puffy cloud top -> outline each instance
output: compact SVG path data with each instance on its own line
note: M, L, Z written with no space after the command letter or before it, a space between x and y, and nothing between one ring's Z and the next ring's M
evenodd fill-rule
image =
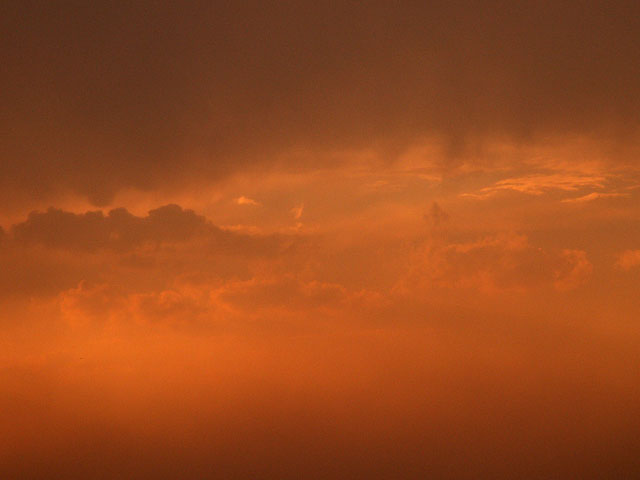
M12 227L13 236L17 241L27 243L39 243L52 247L87 250L94 250L102 248L130 248L145 243L171 242L188 240L198 234L209 232L219 235L226 235L219 228L207 223L205 218L190 210L183 210L179 205L168 205L150 211L147 217L137 217L123 208L113 209L106 216L100 211L91 211L81 214L77 214L50 207L46 212L32 212L27 220Z

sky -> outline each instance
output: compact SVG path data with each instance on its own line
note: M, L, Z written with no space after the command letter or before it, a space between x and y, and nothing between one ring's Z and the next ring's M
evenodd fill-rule
M218 478L223 479L367 479L628 478L640 475L640 301L640 5L631 1L279 1L6 1L0 5L0 102L0 477L10 479Z

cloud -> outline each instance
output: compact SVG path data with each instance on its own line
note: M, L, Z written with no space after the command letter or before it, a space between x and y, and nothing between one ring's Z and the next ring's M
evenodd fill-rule
M132 292L110 283L93 283L82 281L76 287L60 293L58 300L63 320L73 327L109 327L120 328L124 326L150 326L163 327L167 326L183 329L191 329L205 327L211 329L217 327L221 320L219 313L220 308L211 294L212 288L195 287L187 284L177 285L172 288L140 292Z
M126 296L124 290L115 285L100 283L93 283L85 281L81 281L77 286L61 293L59 299L61 312L64 319L68 321L75 326L86 326L89 322L98 323L96 322L105 323L113 318L115 312L121 312L127 308Z
M530 175L500 180L491 186L482 188L476 193L464 193L463 196L482 199L493 196L500 192L507 191L512 191L530 195L541 195L551 190L570 191L576 191L585 188L604 188L608 177L601 175L585 175L566 173L552 173L554 174Z
M60 251L53 252L42 248L33 248L17 245L13 242L7 241L0 245L0 301L13 297L31 298L46 295L54 295L63 290L73 287L82 279L93 279L108 267L93 259L87 258L78 252Z
M616 265L620 268L624 270L629 270L636 267L640 266L640 250L626 250L619 255Z
M28 297L52 296L76 286L81 282L116 285L129 292L156 291L169 288L179 279L205 277L209 279L232 278L247 278L252 270L265 262L277 262L279 258L291 255L304 243L298 235L265 234L230 231L219 228L202 216L176 205L168 205L150 211L146 216L135 216L123 208L113 210L106 214L100 211L75 213L53 208L43 212L32 212L25 221L14 224L0 245L0 299L11 296Z
M287 311L306 312L320 308L338 309L345 306L349 293L345 287L336 283L321 282L316 280L306 281L296 278L291 275L284 275L280 277L264 278L255 278L251 280L242 282L236 282L226 285L218 294L221 299L232 304L235 308L252 312L274 308Z
M554 269L554 285L556 289L561 291L574 289L578 287L589 279L593 271L593 267L591 263L588 259L585 251L581 250L563 249L560 253L557 266Z
M223 281L209 279L204 281L175 278L170 287L135 292L113 283L81 281L78 285L60 293L57 299L63 320L73 327L106 326L118 327L142 325L162 327L168 326L183 329L243 329L250 323L261 322L264 328L271 329L287 320L293 328L303 315L306 323L295 328L314 327L332 317L356 319L354 312L372 306L372 300L375 296L362 291L350 291L340 284L300 279L291 274L265 276L258 274L247 280L232 279Z
M208 4L195 1L159 5L147 0L112 10L110 1L98 0L83 9L61 2L31 1L3 5L3 28L9 40L4 51L4 73L0 85L4 107L0 125L5 134L0 161L0 199L3 205L50 201L71 192L85 196L97 205L111 204L115 193L129 188L145 191L174 188L188 189L248 169L277 165L295 169L331 165L320 153L372 147L381 157L393 157L425 135L442 138L451 157L473 149L487 139L502 138L514 143L542 138L584 135L615 146L613 162L627 162L633 157L624 151L638 149L637 40L640 16L636 2L566 2L553 6L533 1L519 2L517 8L506 2L406 2L401 5L303 1L269 8L259 1ZM293 151L312 152L285 162L285 153ZM446 157L439 160L449 167L458 160Z
M438 203L434 201L431 206L428 213L424 215L425 220L426 220L435 228L441 227L444 223L448 222L450 217L448 213L443 210Z
M414 266L406 279L409 285L401 288L412 289L411 284L422 285L422 288L430 289L442 287L456 289L478 288L488 292L503 292L507 290L528 290L547 287L552 287L558 290L569 290L577 287L586 281L592 273L592 266L584 251L564 249L559 251L548 251L530 244L526 235L500 234L471 242L428 245L419 253Z
M617 198L638 185L640 86L639 1L406 1L107 1L12 0L0 2L1 53L0 98L0 394L0 478L368 478L638 478L638 437L640 306L638 299L639 202ZM461 194L490 201L466 201Z
M216 228L207 223L204 217L197 215L191 210L184 210L177 205L168 205L150 211L146 217L136 217L123 208L111 210L106 216L100 211L92 211L81 214L77 214L53 208L49 209L45 212L32 212L26 221L14 225L11 230L15 240L21 243L35 243L53 247L86 250L95 250L105 248L132 248L145 243L180 242Z
M261 205L260 203L250 198L243 196L241 196L237 198L236 197L235 202L239 205L244 205L257 206Z
M585 203L600 199L615 198L628 198L631 196L629 193L607 192L593 192L586 195L574 198L564 199L563 202L568 203Z
M291 209L291 212L295 220L299 220L302 216L304 209L304 204L300 204L300 205L295 207Z
M46 247L85 251L95 251L103 249L123 251L133 249L145 245L155 245L187 242L196 239L207 241L211 248L226 251L230 253L243 251L250 254L253 247L259 253L277 245L277 239L265 236L260 237L221 229L193 211L176 205L167 205L149 211L148 215L144 217L135 216L123 208L114 209L105 214L101 211L91 211L79 214L51 208L44 212L32 212L25 221L12 226L11 233L14 240L22 244L38 244Z

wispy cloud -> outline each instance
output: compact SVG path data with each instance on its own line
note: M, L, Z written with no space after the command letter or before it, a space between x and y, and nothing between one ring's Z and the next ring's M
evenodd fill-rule
M245 196L241 196L235 199L235 203L239 205L260 206L261 204L262 203L256 201L256 200L249 198Z
M551 174L529 175L504 179L497 182L493 185L483 188L474 193L465 193L461 196L476 198L487 198L504 191L511 191L531 195L541 195L549 191L555 190L568 191L576 191L583 188L604 188L607 182L607 177L603 175L586 175L555 173Z
M640 267L640 250L626 250L619 255L616 265L623 270L629 270L636 267Z
M631 196L631 195L627 193L611 192L594 192L578 197L572 198L568 198L561 201L568 203L585 203L600 199L609 198L627 198Z
M294 219L299 220L302 216L304 209L304 204L300 204L300 205L295 207L291 209L291 213L293 214L294 218Z

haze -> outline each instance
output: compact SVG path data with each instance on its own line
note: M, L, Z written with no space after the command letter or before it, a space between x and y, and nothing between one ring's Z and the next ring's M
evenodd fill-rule
M640 475L640 165L640 3L628 1L309 2L135 1L5 1L0 6L0 101L0 479L445 479L634 478Z

